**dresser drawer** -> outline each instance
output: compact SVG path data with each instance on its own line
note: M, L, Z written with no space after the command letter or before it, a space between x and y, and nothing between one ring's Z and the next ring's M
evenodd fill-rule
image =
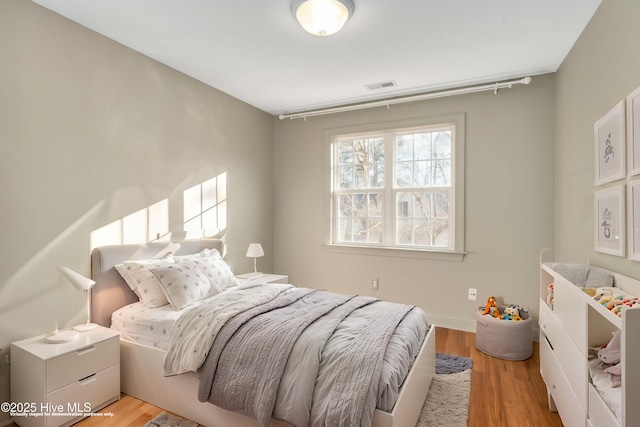
M563 373L551 347L548 340L540 341L540 349L541 369L543 372L543 377L548 391L551 395L565 427L586 427L586 412L578 400Z
M46 392L49 393L70 384L70 381L76 381L103 370L119 363L119 341L117 336L115 337L62 355L46 362Z
M574 395L575 395L586 414L588 407L588 371L587 360L578 349L565 331L562 329L549 308L545 305L541 305L540 312L541 348L543 343L543 336L546 336L547 343L550 347L556 360L573 390Z
M70 415L53 416L47 417L47 427L61 425L81 416L87 415L98 410L107 404L119 399L120 391L120 365L117 364L86 378L74 382L47 395L47 401L51 407L63 407L63 413L67 413Z

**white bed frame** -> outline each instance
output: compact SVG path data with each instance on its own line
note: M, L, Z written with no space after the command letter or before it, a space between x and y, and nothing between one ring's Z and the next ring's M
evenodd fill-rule
M121 382L122 392L209 427L225 427L229 426L260 427L257 421L238 413L227 411L209 403L203 403L197 400L198 380L195 374L185 374L167 377L163 376L163 351L136 343L121 337ZM113 267L124 260L150 258L167 244L162 242L153 242L146 245L127 245L96 248L91 254L92 276L96 283L92 291L92 321L108 327L111 322L111 313L124 305L137 301L136 297ZM435 372L435 326L431 325L418 356L402 387L397 401L391 413L375 409L372 427L415 427ZM222 253L222 241L214 239L183 241L177 254L197 253L205 248L216 248ZM280 420L272 419L269 425L279 427L291 425Z

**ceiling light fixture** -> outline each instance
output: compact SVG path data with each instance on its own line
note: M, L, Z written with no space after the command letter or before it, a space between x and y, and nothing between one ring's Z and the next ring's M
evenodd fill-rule
M292 4L292 11L297 20L306 31L314 35L321 36L327 36L335 33L340 30L353 13L354 9L354 5L352 0L294 0Z

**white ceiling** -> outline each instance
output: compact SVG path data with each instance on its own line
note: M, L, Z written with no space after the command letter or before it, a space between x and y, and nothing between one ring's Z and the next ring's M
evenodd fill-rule
M273 114L287 113L476 84L493 82L556 71L602 0L354 0L354 15L336 35L318 38L304 32L291 13L291 0L32 0L43 6L260 109ZM398 83L396 87L368 91L365 85L392 80Z

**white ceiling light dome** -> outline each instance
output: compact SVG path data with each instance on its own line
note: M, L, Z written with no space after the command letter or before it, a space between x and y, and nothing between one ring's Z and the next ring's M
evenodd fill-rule
M321 36L327 36L335 33L340 30L353 13L354 9L354 5L352 0L294 0L292 4L292 11L297 20L306 31L314 35Z

